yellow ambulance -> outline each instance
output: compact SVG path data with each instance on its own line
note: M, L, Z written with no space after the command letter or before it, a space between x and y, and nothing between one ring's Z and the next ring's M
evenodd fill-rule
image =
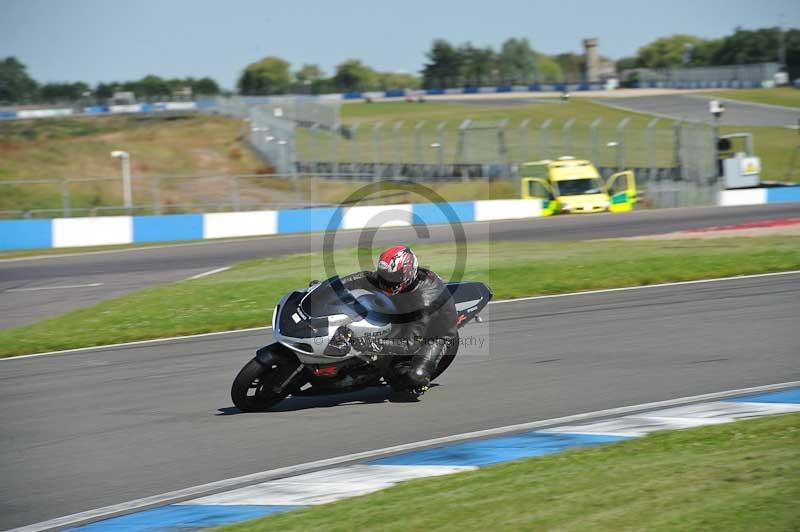
M636 186L634 173L630 170L616 173L604 181L596 168L590 161L576 159L572 157L561 157L556 160L546 160L523 163L519 169L522 199L538 198L543 201L542 214L546 216L563 213L624 212L631 210L636 202Z

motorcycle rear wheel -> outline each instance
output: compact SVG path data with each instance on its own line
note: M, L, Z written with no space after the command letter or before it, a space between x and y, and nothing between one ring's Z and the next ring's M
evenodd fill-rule
M283 373L277 363L265 365L254 358L243 367L234 380L231 390L231 398L235 406L243 412L260 412L268 410L280 402L289 394L288 390L277 393L272 389L278 384L278 379Z

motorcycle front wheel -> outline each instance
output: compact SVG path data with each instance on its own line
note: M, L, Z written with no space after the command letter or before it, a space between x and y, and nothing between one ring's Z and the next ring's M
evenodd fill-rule
M280 384L279 379L286 374L286 368L280 368L282 358L274 357L271 364L263 364L254 358L243 367L234 380L231 390L231 398L235 406L243 412L257 412L266 411L280 402L289 394L289 389L275 393L274 388Z

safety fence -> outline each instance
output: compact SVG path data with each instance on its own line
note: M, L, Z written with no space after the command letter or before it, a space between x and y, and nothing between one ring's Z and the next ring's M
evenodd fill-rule
M312 126L296 128L291 151L296 171L312 175L319 173L335 176L340 173L370 175L377 179L400 178L420 180L455 180L515 178L517 166L522 162L568 156L591 160L608 173L631 167L638 169L640 178L646 180L686 180L701 183L716 181L715 127L711 124L660 119L638 119L633 124L628 117L618 122L576 116L561 122L546 120L537 124L526 118L514 124L506 120L476 122L468 119L458 124L423 121L412 123L401 121L390 123L378 122L347 125L334 129Z
M428 121L338 125L336 115L319 124L285 119L278 107L253 105L229 113L248 118L244 125L246 138L274 174L190 176L132 176L132 209L122 208L123 183L120 177L18 180L0 180L0 218L7 218L162 213L231 211L331 204L339 203L361 181L401 180L458 185L447 189L449 201L489 197L517 197L517 168L521 162L567 156L592 160L605 177L622 169L634 169L640 188L652 190L652 207L712 203L716 187L715 134L713 125L660 119L624 119L618 123L582 117L558 122L549 119L537 124L527 119L514 123L502 119L494 122L464 121L458 124ZM689 188L702 190L688 194Z
M131 176L132 207L123 207L123 182L121 177L62 179L0 180L0 218L33 218L109 216L128 214L169 214L289 208L306 208L312 206L339 204L366 180L372 180L371 175L319 174L312 176L296 173L292 174L260 174L193 176ZM372 203L403 202L403 197L379 195L372 199Z
M541 201L517 199L438 203L416 203L394 204L390 206L344 205L318 208L194 214L156 215L143 216L135 215L96 217L59 218L43 220L0 220L0 250L8 250L113 245L288 234L383 227L389 215L392 225L417 225L456 224L479 221L533 218L542 215Z

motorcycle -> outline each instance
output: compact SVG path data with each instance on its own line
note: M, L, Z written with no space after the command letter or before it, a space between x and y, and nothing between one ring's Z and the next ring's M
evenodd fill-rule
M389 375L411 362L411 356L380 356L368 351L360 352L352 348L353 339L391 338L396 312L390 298L383 293L359 289L349 290L343 287L337 276L322 282L313 282L308 288L296 290L284 296L274 310L272 323L274 342L257 350L255 357L240 370L232 385L231 396L234 405L243 412L267 411L288 397L323 395L349 392L375 386L389 386L385 364L390 364ZM451 282L445 285L456 305L458 330L472 320L482 322L479 314L493 297L491 290L483 282ZM432 380L440 376L454 360L458 347L458 338L450 342L433 375Z

